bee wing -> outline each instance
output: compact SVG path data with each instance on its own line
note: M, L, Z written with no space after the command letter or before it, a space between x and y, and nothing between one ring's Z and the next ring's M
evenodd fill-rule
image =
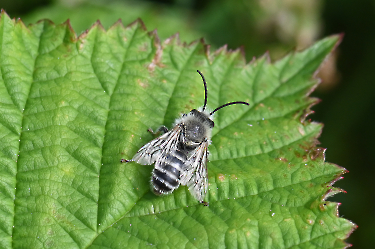
M143 165L148 165L152 164L157 161L160 156L167 153L171 150L175 150L178 142L181 129L179 126L175 126L172 130L151 141L143 146L139 150L134 156L131 160Z
M185 164L184 170L181 175L180 180L181 185L187 185L189 188L189 190L194 197L202 203L207 191L208 186L207 173L207 157L208 153L207 149L208 147L208 143L209 142L205 141L196 149Z

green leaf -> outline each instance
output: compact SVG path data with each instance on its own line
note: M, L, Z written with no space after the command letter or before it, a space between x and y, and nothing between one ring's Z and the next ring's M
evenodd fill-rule
M353 223L338 216L338 204L326 201L327 197L341 191L331 186L346 170L324 161L324 150L315 146L323 125L305 120L309 107L318 101L307 96L318 83L312 76L340 39L339 35L326 38L304 51L291 54L272 64L266 56L246 64L240 50L228 51L224 48L211 54L203 42L197 42L187 45L181 44L177 35L161 42L155 33L148 33L139 20L125 28L118 22L106 32L98 22L86 33L77 38L69 23L56 25L48 21L41 21L26 28L21 21L12 20L2 11L0 24L0 248L131 248L153 246L162 248L345 248L345 240L355 227ZM146 131L164 124L170 128L177 117L203 104L204 95L202 81L196 69L201 70L208 81L208 106L213 108L230 101L249 101L250 107L238 105L226 108L216 113L208 166L209 190L206 199L209 203L208 207L198 203L184 186L179 188L171 195L159 197L150 192L149 182L152 166L143 166L135 163L121 164L121 158L131 158L141 146L154 137Z

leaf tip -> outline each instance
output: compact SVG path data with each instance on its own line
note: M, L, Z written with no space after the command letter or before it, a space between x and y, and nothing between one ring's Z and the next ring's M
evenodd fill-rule
M124 26L121 18L119 19L111 26L110 26L108 30L113 29L120 26L120 27L124 28L126 26ZM128 25L129 26L134 23L134 22Z
M101 20L97 20L90 28L90 29L94 27L97 27L103 30L105 30L105 29L100 21Z
M75 35L75 32L71 24L70 19L67 19L66 21L62 23L62 25L66 25L66 27L69 31L70 33L74 34L74 37ZM73 38L77 39L76 38L76 37ZM51 22L53 23L52 20Z
M137 18L137 19L128 25L127 24L126 28L134 26L138 26L139 27L145 31L147 31L147 30L146 26L141 18ZM120 22L122 25L122 20L120 19L116 22Z
M343 31L342 33L334 34L330 36L326 37L329 39L331 39L336 40L334 46L332 50L334 50L338 47L337 46L341 44L341 43L344 38L345 34Z
M166 45L174 43L178 45L180 44L180 42L179 33L176 33L174 34L166 39L165 39L163 43Z
M157 32L157 29L155 29L149 32L148 33L151 38L153 38L154 42L154 45L158 47L158 49L161 49L161 45L160 47L161 42Z
M77 39L82 39L86 37L90 32L91 31L96 28L101 29L99 30L105 31L105 29L101 22L99 21L101 20L97 20L97 21L93 23L91 27L82 32Z
M15 19L16 18L11 18L7 13L5 10L6 9L1 8L0 19L3 17L10 19L14 21Z
M241 46L233 50L231 49L227 52L231 53L238 53L243 61L246 63L246 56L245 47L243 46Z
M246 60L244 47L242 46L239 47L233 50L232 49L228 49L228 45L226 44L225 44L219 48L214 51L213 52L211 58L209 57L210 53L209 48L210 50L210 45L206 44L205 45L208 50L206 54L212 61L214 57L221 56L230 56L235 55L233 56L238 57L239 61L240 59L244 65L246 64Z
M264 58L264 59L267 63L271 63L270 53L268 50L259 58Z
M8 16L6 17L10 18L8 14L6 13L5 9L1 8L0 15L0 17L4 16Z

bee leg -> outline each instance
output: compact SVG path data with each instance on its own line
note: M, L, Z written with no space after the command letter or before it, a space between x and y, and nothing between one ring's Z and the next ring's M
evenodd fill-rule
M133 160L121 159L120 162L123 163L127 163L132 161Z
M158 128L158 131L162 132L162 134L164 134L168 132L168 128L166 126L162 125L162 126Z
M159 127L157 131L155 132L151 129L153 128L149 128L148 131L149 132L154 135L157 136L162 135L160 134L164 134L168 132L168 128L167 127L163 125L164 126Z
M209 203L204 201L199 202L201 203L205 206L209 206Z

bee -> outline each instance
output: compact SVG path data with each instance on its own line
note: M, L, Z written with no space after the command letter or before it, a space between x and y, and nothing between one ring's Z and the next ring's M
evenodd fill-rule
M214 126L213 118L213 114L224 107L236 104L241 104L250 105L246 102L238 101L225 104L210 112L206 110L207 98L207 86L205 78L201 72L197 70L202 78L204 84L205 94L204 104L202 108L192 109L188 114L184 114L175 121L175 126L169 131L164 125L158 130L165 133L150 142L141 147L131 160L126 160L122 159L121 162L129 162L133 161L143 165L150 165L155 163L151 179L151 189L157 195L163 195L170 194L181 185L187 186L191 194L200 202L208 205L204 200L208 186L207 172L208 148L211 142L211 132Z

